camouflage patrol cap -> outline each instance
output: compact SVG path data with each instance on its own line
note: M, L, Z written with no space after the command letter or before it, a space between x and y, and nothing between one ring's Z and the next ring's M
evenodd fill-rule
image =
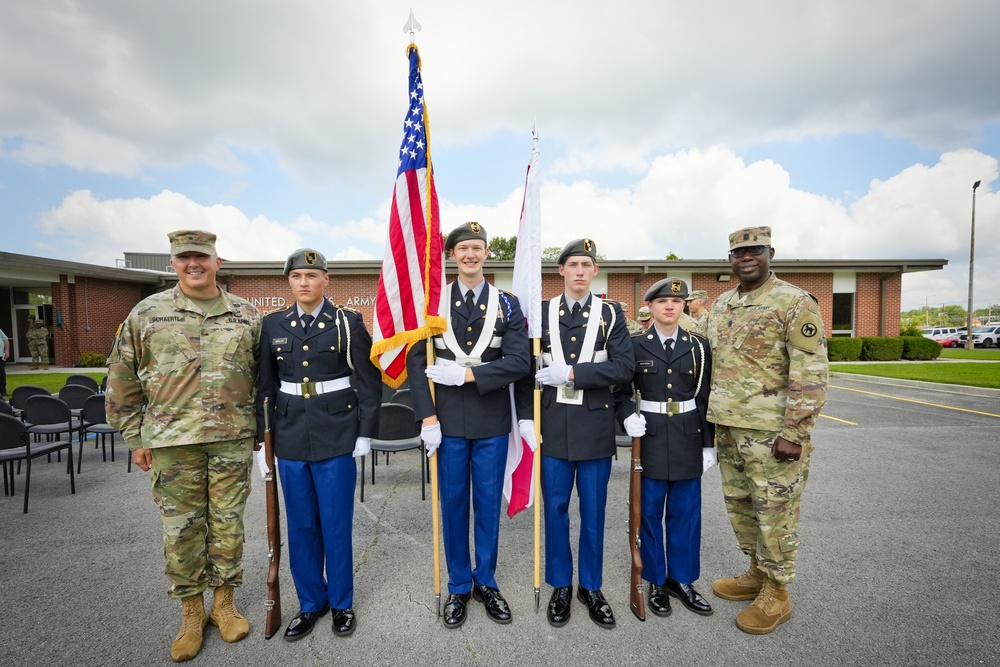
M168 233L168 237L171 247L171 256L176 256L188 252L200 253L211 256L217 256L215 245L217 237L214 233L201 230L180 230Z
M638 318L640 321L647 320L652 318L652 314L650 308L646 306L642 306L638 311Z
M291 270L300 269L318 269L327 272L327 261L324 255L318 251L310 248L299 248L292 253L286 260L284 265L283 274L287 276Z
M771 242L771 228L766 226L744 228L732 233L729 237L729 246L730 250L740 247L756 246L761 245L766 246L770 246Z
M693 290L685 299L686 301L690 301L698 299L708 299L708 294L706 290Z
M483 225L474 221L469 221L452 230L448 235L445 242L445 252L449 252L460 242L471 240L481 240L488 245L487 233Z
M583 256L590 257L596 264L597 260L596 244L592 239L586 238L572 240L564 247L559 256L558 261L558 265L563 265L568 257L573 256Z
M687 283L683 279L670 277L656 282L647 290L644 296L644 301L650 302L657 298L674 297L685 299L689 295Z

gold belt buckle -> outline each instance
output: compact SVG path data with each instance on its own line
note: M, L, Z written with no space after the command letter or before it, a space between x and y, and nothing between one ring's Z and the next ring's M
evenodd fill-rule
M680 404L669 399L666 403L666 414L669 416L675 415L680 413Z
M304 398L309 398L311 395L316 394L316 382L305 382L300 384L301 392Z

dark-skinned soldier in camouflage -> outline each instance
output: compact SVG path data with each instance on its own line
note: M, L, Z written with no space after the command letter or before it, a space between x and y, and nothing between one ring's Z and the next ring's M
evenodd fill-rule
M812 427L826 399L828 375L827 347L821 315L815 298L806 291L776 278L769 267L773 252L770 227L751 227L730 234L730 264L740 286L718 297L709 311L707 329L714 360L708 419L716 424L718 455L726 507L741 550L750 557L750 569L738 577L716 580L712 590L721 599L754 601L736 617L737 627L751 634L767 634L791 617L791 604L786 586L794 580L796 552L800 542L797 530L801 495L808 479Z
M222 262L215 252L215 235L205 231L179 231L168 234L171 244L171 265L180 278L178 287L152 296L137 304L121 327L109 360L109 375L106 402L108 421L122 433L138 467L151 472L152 494L161 514L169 596L182 601L182 624L170 650L173 661L189 660L199 654L205 624L217 625L225 642L237 641L249 634L249 622L236 610L232 589L242 583L243 513L250 490L250 462L256 434L254 402L262 316L251 303L217 288L215 277ZM214 591L211 613L206 617L203 593L210 586Z

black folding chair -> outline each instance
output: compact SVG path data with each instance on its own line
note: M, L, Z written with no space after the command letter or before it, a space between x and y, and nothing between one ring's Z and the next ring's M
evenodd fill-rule
M10 402L14 416L20 417L27 399L36 395L52 395L47 389L33 385L23 385L14 388L10 395Z
M25 461L25 483L23 513L27 513L29 499L32 459L66 449L67 453L67 472L70 476L71 493L75 495L75 481L72 462L72 438L65 440L58 440L36 443L31 443L25 424L13 416L0 414L0 464L3 468L5 496L15 494L14 482L15 478L13 462Z
M77 374L68 376L65 382L66 386L72 384L85 386L91 389L93 393L98 393L100 389L98 382L91 375Z
M372 479L370 483L375 484L375 462L378 452L398 452L416 449L421 450L421 480L422 500L426 500L425 489L425 466L429 475L429 465L422 454L423 446L414 417L413 409L409 406L396 403L383 403L380 408L379 419L379 437L372 439L371 445L372 469ZM360 500L364 503L365 479L366 475L365 464L367 457L362 457L361 485Z
M96 446L96 436L100 435L103 461L107 461L106 442L107 436L111 435L111 461L115 462L114 438L118 431L115 427L108 424L106 417L105 396L101 394L93 394L85 400L82 412L82 422L83 432L89 434L95 434L95 448Z
M83 444L81 428L81 420L72 416L69 406L64 401L57 397L45 395L37 395L29 398L25 403L23 418L27 428L27 432L36 436L36 440L40 442L43 435L49 440L57 439L63 432L68 434L68 440L72 441L74 434L81 434L79 457L77 464L77 473L81 473L82 463L82 452Z

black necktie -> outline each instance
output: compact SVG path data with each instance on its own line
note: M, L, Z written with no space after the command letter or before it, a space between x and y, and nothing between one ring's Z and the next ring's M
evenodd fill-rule
M471 316L475 316L475 300L474 291L470 289L466 293L466 298L465 302L469 313Z
M312 315L307 313L302 316L301 320L303 331L303 333L306 333L314 319Z
M671 357L674 340L671 338L667 338L664 342L664 348L668 361Z
M580 314L581 310L581 306L579 302L578 302L576 303L575 303L572 309L572 315L574 318Z

